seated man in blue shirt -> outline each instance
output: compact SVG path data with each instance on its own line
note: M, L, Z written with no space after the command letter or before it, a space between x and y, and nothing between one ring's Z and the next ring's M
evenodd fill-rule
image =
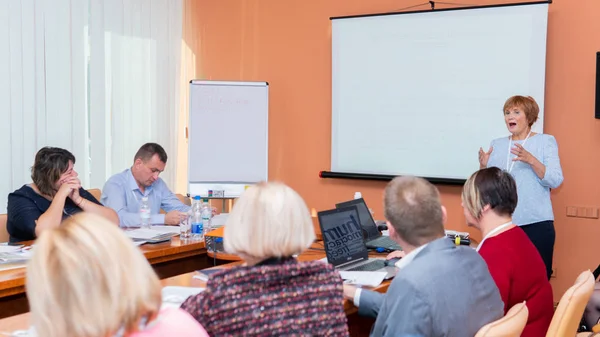
M181 218L185 216L190 209L190 207L181 202L174 193L170 191L165 182L158 175L165 170L167 155L165 151L158 143L146 143L136 153L132 167L111 177L105 184L102 191L101 202L104 205L113 209L117 212L121 227L139 226L141 220L139 214L139 209L143 196L148 197L151 213L150 224L157 224L178 225ZM169 213L159 214L160 208Z

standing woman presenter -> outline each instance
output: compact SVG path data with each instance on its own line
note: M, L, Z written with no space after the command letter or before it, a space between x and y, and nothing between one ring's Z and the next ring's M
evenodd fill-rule
M548 279L552 273L552 263L555 238L554 218L550 195L550 189L559 187L563 181L563 175L560 163L556 139L551 135L532 132L531 127L538 120L539 106L531 96L513 96L506 101L503 108L505 123L511 135L493 140L487 152L480 148L479 153L480 168L495 167L505 170L511 174L516 182L518 197L518 203L513 216L514 223L519 225L525 232L537 249L545 263Z

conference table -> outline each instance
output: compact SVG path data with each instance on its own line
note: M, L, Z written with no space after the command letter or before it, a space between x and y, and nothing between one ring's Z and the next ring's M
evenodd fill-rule
M352 336L368 336L370 328L374 321L373 319L358 316L357 309L351 301L344 300L344 307L348 320L348 325ZM169 286L190 287L206 287L206 282L198 278L194 278L202 268L199 268L192 272L188 272L175 276L162 279L161 283L163 287ZM18 315L6 318L0 319L0 331L7 332L18 330L26 330L29 326L29 313L24 313ZM297 257L299 261L311 261L321 259L325 257L325 253L321 242L316 242L313 246ZM368 288L382 293L387 291L390 281L384 281L378 287L372 288ZM219 268L228 267L232 267L243 263L239 261L218 266ZM369 253L370 257L384 257L386 254ZM212 263L212 259L208 259L208 263ZM205 267L212 267L212 264Z
M163 279L183 274L213 266L213 260L206 257L206 251L204 241L196 241L180 239L178 236L173 236L170 241L154 244L144 244L139 247L161 280ZM25 264L23 263L21 267L7 270L3 270L0 264L0 318L3 318L27 312L29 310L25 293ZM33 241L21 242L26 246L33 244Z

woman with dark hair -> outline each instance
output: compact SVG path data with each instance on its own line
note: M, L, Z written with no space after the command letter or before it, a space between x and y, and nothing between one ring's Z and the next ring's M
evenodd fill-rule
M44 147L37 152L34 163L31 170L33 183L24 185L17 190L9 194L7 209L7 228L11 242L34 240L43 230L51 228L58 227L63 219L82 211L99 214L118 225L118 218L115 211L101 205L99 201L83 188L76 172L73 167L75 163L75 158L72 153L64 149L52 147Z
M505 306L505 313L514 305L525 301L529 312L527 323L521 336L545 336L554 313L552 289L547 277L544 263L539 253L524 231L511 220L518 201L516 184L510 173L495 167L491 167L474 173L465 183L462 194L462 204L467 224L480 230L483 238L477 249L480 254L487 264L490 272L499 290Z

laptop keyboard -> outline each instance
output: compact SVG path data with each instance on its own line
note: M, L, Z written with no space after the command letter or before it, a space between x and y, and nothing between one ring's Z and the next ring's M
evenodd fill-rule
M375 271L381 269L385 267L385 262L382 260L374 260L367 263L346 270L349 271Z
M394 241L388 236L382 236L378 238L369 242L370 245L374 245L380 247L391 249L399 247L397 243Z

